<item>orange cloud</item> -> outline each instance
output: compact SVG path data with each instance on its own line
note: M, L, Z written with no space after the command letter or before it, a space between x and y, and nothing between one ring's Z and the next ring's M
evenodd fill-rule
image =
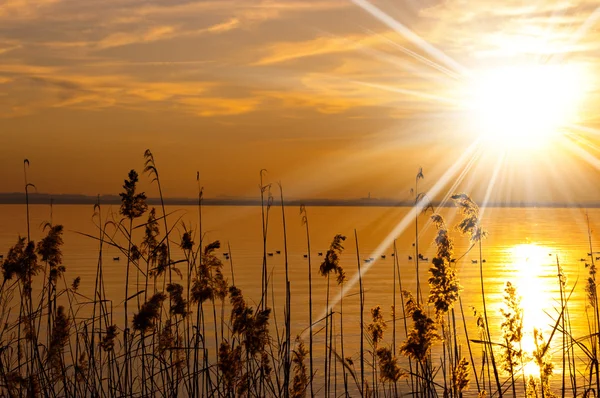
M14 64L0 64L0 73L4 72L7 73L29 75L49 75L58 72L61 68L44 66L22 64L20 63L16 63Z
M203 29L204 32L213 33L221 33L229 31L234 29L240 26L240 20L237 18L232 18L228 20L227 21L210 26L207 28Z
M261 102L261 99L256 97L246 98L227 98L205 97L188 97L177 100L178 104L184 105L187 112L190 112L199 116L206 117L236 115L247 113L256 109Z
M6 111L1 113L0 117L12 117L34 112L44 108L68 108L92 110L99 110L110 107L141 110L152 104L164 104L171 109L203 117L230 115L237 115L253 111L260 105L261 99L257 97L230 98L220 94L220 82L162 82L142 81L127 75L101 75L93 76L74 74L58 69L49 70L44 68L10 66L0 65L0 70L19 71L29 71L31 75L22 75L23 78L35 83L35 98L22 103L21 99L7 98L0 97L0 104ZM11 83L13 79L1 78L0 83Z
M2 47L0 45L0 55L7 53L14 50L22 48L22 45L18 44L12 44L14 45L9 45Z
M268 65L317 55L348 51L356 47L356 44L349 43L348 40L335 37L320 37L311 40L299 42L292 42L276 43L269 46L266 51L268 54L256 62L255 65Z
M175 37L175 27L171 26L157 26L138 33L130 33L120 32L111 34L97 43L98 47L103 49L106 48L122 46L135 43L146 43L164 39Z
M4 0L0 7L0 18L23 19L30 19L39 16L40 11L49 6L59 3L62 0Z

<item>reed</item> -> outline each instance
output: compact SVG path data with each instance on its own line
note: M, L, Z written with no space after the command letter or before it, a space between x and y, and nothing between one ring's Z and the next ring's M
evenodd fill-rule
M396 245L396 241L394 241L394 260L398 276L398 285L401 295L400 294L401 304L402 317L403 323L405 336L408 336L408 331L407 318L405 308L404 296L402 293L404 290L402 286L402 280L399 263L398 256L398 251ZM413 372L413 366L412 359L408 357L408 370L410 381L411 391L415 391L415 380ZM394 355L398 354L396 350L395 336L395 331L393 343L394 349ZM394 321L396 318L394 316Z
M415 230L414 255L416 278L416 290L417 302L420 302L421 294L420 279L419 260L421 256L419 250L419 226L418 219L421 212L420 203L423 199L426 194L419 192L418 185L420 179L424 179L423 171L420 167L415 178L415 188L410 190L414 194L415 224Z
M307 369L304 363L306 356L308 353L300 336L296 337L296 348L293 352L294 375L291 388L288 395L292 398L304 398L306 394L306 390L308 383Z
M309 372L310 390L311 398L314 398L314 387L313 380L315 375L313 361L313 307L312 284L312 274L311 255L310 238L308 214L305 205L300 205L300 212L302 223L305 227L306 233L306 237L308 265L308 293L309 315L309 351L308 349L309 357Z
M278 183L280 191L280 200L282 215L283 236L284 246L285 279L285 335L284 380L284 395L288 398L290 389L289 382L290 384L291 356L291 298L288 259L287 234L284 202L283 195L283 189L281 183Z
M127 254L124 306L124 317L123 344L126 348L129 343L128 306L129 298L129 286L130 266L133 259L132 244L133 220L142 216L147 209L146 198L145 193L137 193L137 184L139 180L136 170L131 170L128 175L128 179L124 183L123 187L124 191L120 194L122 203L120 210L120 214L128 220L127 238L128 245ZM124 377L126 381L124 384L124 393L128 395L127 388L131 383L130 376L130 370L131 364L129 356L129 350L125 350Z
M278 304L276 294L266 292L276 284L268 273L266 248L270 207L275 203L261 171L262 252L261 291L256 303L236 285L230 244L226 244L232 280L225 273L220 240L208 239L202 225L203 193L198 172L198 226L173 220L161 200L162 215L147 207L145 194L138 192L139 176L132 169L123 186L121 207L113 213L99 202L94 205L92 219L97 231L86 236L99 244L91 282L69 276L63 262L64 236L69 226L44 222L40 242L32 242L29 221L27 162L25 166L27 237L19 237L0 262L3 280L0 289L0 391L1 397L123 396L166 397L305 396L339 395L350 396L414 396L460 398L476 384L478 396L536 396L540 397L565 396L594 396L598 388L598 304L592 231L588 221L589 262L584 286L567 284L565 273L556 257L557 303L550 330L534 330L534 349L527 353L523 345L524 323L519 293L511 282L506 282L498 326L489 323L483 279L482 238L486 235L480 224L478 206L464 193L453 196L462 214L456 230L468 236L472 248L479 247L479 273L483 310L475 319L481 336L470 339L461 298L463 293L454 256L453 230L438 213L433 215L435 255L429 264L428 291L417 283L416 293L406 291L405 274L394 242L391 334L380 305L372 306L368 323L364 319L365 293L369 288L360 257L358 235L355 229L357 294L348 294L343 255L345 236L335 235L318 270L328 282L325 288L327 309L324 319L313 321L312 249L307 207L299 208L306 235L309 325L298 325L292 302L292 245L288 240L283 190L280 183L285 300ZM105 258L107 247L123 256L125 284L122 298L106 297ZM589 310L588 334L577 335L572 325L573 293L585 294ZM157 183L160 197L163 193L152 152L145 152L146 171ZM333 276L340 300L332 304L330 281ZM315 348L313 337L324 332L324 349ZM475 358L470 344L482 345L482 358ZM416 205L421 205L418 173L415 185ZM282 311L284 328L280 335L276 318ZM538 368L539 377L525 372L531 364ZM87 281L94 287L88 294L79 287ZM460 309L464 330L457 326L457 305ZM414 256L418 259L419 236L416 230ZM416 271L426 260L415 260ZM305 332L292 341L292 332ZM560 366L561 377L552 378Z
M344 248L341 243L347 238L339 233L334 237L319 269L319 273L327 279L326 292L326 304L327 314L325 318L325 372L326 376L325 389L325 395L329 395L330 379L329 381L331 364L333 325L333 308L330 309L330 276L332 273L336 275L337 283L342 284L345 278L345 272L343 268L340 264L340 256Z
M365 375L364 368L365 370L364 353L364 294L362 277L360 257L359 242L357 232L355 229L354 231L356 247L356 252L358 269L359 285L359 305L360 313L359 311L360 323L359 327L360 333L360 392L362 396L366 396L365 383Z
M515 398L517 395L515 381L515 376L519 377L516 369L523 364L523 353L521 343L523 336L523 312L520 305L521 299L511 282L506 282L504 298L505 308L501 308L500 311L504 319L501 325L504 345L502 347L502 365L503 369L510 377L512 391ZM522 373L523 380L525 380L525 375L523 370Z
M471 242L478 245L479 253L479 259L478 261L480 273L480 281L483 309L483 317L485 324L487 339L487 347L492 366L498 394L502 398L502 390L498 373L493 347L491 341L491 336L487 312L484 284L483 268L482 240L487 236L487 232L480 226L479 212L479 208L468 195L462 193L451 196L463 215L462 221L457 225L457 229L464 234L468 234L470 238Z

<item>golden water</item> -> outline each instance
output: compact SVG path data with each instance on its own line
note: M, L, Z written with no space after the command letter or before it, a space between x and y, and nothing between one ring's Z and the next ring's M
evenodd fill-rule
M559 296L557 277L557 257L568 278L567 289L577 285L569 303L574 337L588 335L588 311L585 300L584 285L588 274L584 264L590 262L587 224L584 211L580 209L530 208L490 208L485 211L482 224L490 234L483 243L484 281L492 339L498 341L500 334L502 297L505 281L511 281L523 298L525 328L524 349L531 350L533 327L548 331L556 318ZM357 271L357 261L354 228L358 234L361 266L365 266L364 258L374 257L370 270L364 274L365 304L365 323L370 319L369 308L381 304L386 319L390 319L393 299L393 250L390 245L381 252L374 251L406 215L414 219L409 208L345 207L308 207L310 231L313 284L313 315L315 322L324 310L326 280L317 273L322 258L317 253L325 253L333 236L339 233L347 236L341 262L350 280ZM225 274L231 282L231 267L221 254L230 245L236 285L241 288L246 298L255 303L260 299L262 256L261 215L259 207L213 207L204 207L202 217L205 242L220 240L222 245L219 254L225 263ZM98 260L98 242L77 232L98 236L92 206L72 205L59 205L53 207L53 223L65 225L63 254L67 281L81 276L80 292L84 295L92 295ZM306 233L297 207L286 207L288 258L290 276L293 336L305 332L308 325L308 299ZM456 264L463 289L462 297L470 338L476 338L475 318L470 308L482 309L479 269L477 247L467 253L469 240L452 231L455 242L455 257L462 258ZM275 309L280 333L283 329L284 286L284 249L281 209L274 207L270 209L267 250L274 255L267 257L269 270L272 274L269 304ZM125 256L115 248L106 245L103 253L104 275L108 298L112 299L117 324L122 317L125 277ZM415 225L413 220L399 236L395 236L403 288L415 292L416 281L414 248ZM0 210L0 253L5 254L19 235L26 236L25 206L1 205ZM345 355L357 359L359 355L359 311L358 288L352 287L344 299L344 323ZM169 218L169 225L176 225L172 239L178 241L182 221L195 228L198 223L197 207L167 207L167 212L175 211ZM419 219L419 251L430 260L436 251L432 241L436 230L427 222L429 217L423 214ZM30 208L33 240L38 241L43 235L40 225L50 220L50 206L35 205ZM600 210L592 209L589 213L592 232L592 243L600 246L595 232L600 224ZM322 368L323 336L323 330L315 338L315 365ZM456 208L444 208L440 211L450 226L454 225L458 217ZM423 294L427 294L428 261L419 263ZM388 321L384 345L392 342L392 322ZM397 323L397 344L404 339L403 321ZM553 384L560 381L561 365L557 362ZM136 291L136 277L131 277L130 294ZM102 206L103 218L110 219L108 206ZM474 356L480 358L480 347L474 345ZM175 260L183 258L182 252L175 251ZM396 289L398 307L400 303L400 289ZM117 241L125 245L124 238L117 236ZM115 256L121 256L121 261L112 261ZM434 350L434 365L439 354ZM112 211L118 214L118 206L113 206ZM467 355L463 337L463 355ZM536 373L532 367L528 365L528 372ZM319 322L314 331L322 329Z

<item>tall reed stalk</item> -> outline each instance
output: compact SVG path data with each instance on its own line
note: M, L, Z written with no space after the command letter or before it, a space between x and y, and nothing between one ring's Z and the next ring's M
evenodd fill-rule
M314 398L314 378L315 374L313 362L313 318L312 309L313 305L312 298L312 270L311 257L310 234L308 214L305 205L300 205L300 213L303 225L305 226L306 236L308 267L308 286L309 292L308 296L309 312L309 378L311 398Z
M285 338L286 336L285 345L284 370L284 396L289 397L290 385L291 355L291 300L290 283L288 265L288 255L287 238L286 223L284 202L282 186L280 182L278 185L280 189L280 200L282 215L284 250L285 276Z
M491 336L487 314L486 302L484 285L483 266L482 239L486 237L487 233L480 225L479 212L479 208L467 194L454 194L452 198L463 214L463 218L457 227L459 231L469 235L471 242L478 245L479 253L479 260L478 260L480 275L480 281L483 309L483 315L487 338L486 344L489 356L492 366L498 394L502 397L502 391L491 340Z
M128 221L127 238L127 243L128 247L126 253L127 257L125 287L124 308L123 343L125 348L124 369L124 394L128 395L128 387L131 383L131 362L129 346L128 303L130 299L129 294L129 284L130 266L132 262L132 244L133 220L142 216L147 209L146 196L143 192L137 193L138 174L135 170L131 170L128 175L128 179L125 181L123 186L124 192L120 194L122 203L120 210L120 214Z
M337 277L337 283L340 284L345 280L345 272L343 268L340 264L340 256L344 248L341 243L347 238L339 233L333 239L319 269L319 273L323 276L327 278L326 297L326 306L327 312L325 328L326 333L325 344L325 374L326 372L325 393L326 397L330 392L330 383L329 378L330 374L333 330L333 308L330 309L330 277L333 272Z
M362 278L360 257L359 242L357 233L356 229L354 230L356 249L356 253L358 270L359 284L359 297L360 341L360 391L362 397L366 396L365 385L364 358L364 294Z
M424 193L420 193L418 189L418 183L420 179L424 179L422 168L419 168L417 175L416 173L415 182L414 194L415 198L414 202L415 216L415 240L414 245L415 249L414 254L416 274L416 288L417 302L419 303L421 299L420 274L419 267L420 252L419 254L419 229L418 218L421 212L420 207L420 202L424 197Z

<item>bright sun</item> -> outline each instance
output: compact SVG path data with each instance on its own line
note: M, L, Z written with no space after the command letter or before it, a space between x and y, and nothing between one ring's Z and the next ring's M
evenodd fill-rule
M533 66L517 66L485 70L478 74L472 79L471 90L471 109L474 115L475 128L483 139L503 148L540 146L544 146L566 126L577 122L577 113L584 89L581 69L570 65L535 65Z

